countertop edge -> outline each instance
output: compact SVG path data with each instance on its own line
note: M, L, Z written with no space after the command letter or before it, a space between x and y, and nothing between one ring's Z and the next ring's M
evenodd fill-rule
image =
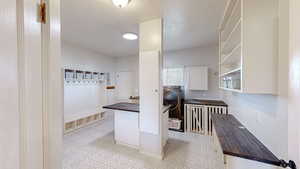
M262 158L260 158L256 156L247 155L233 152L231 151L225 150L224 145L221 144L220 137L224 137L225 136L220 136L220 134L216 131L217 138L220 143L221 148L224 155L228 155L231 156L245 159L255 161L260 162L271 165L280 166L281 164L280 160L261 142L247 129L246 129L249 133L253 137L262 145L268 150L270 154L274 156L277 159L275 160L270 160ZM217 114L215 115L213 115L212 118L213 123L215 123L215 117L213 116L218 116ZM225 115L228 116L232 116L238 122L242 125L233 115Z

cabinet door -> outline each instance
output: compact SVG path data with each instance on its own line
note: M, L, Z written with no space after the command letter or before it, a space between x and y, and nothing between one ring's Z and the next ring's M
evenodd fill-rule
M187 75L188 89L191 90L208 90L208 68L206 67L188 67L187 70Z
M168 126L169 115L169 111L167 111L163 113L162 116L163 125L161 126L163 127L162 130L162 141L163 139L162 143L162 147L164 147L166 145L168 138L169 124Z
M140 131L158 135L159 131L160 109L160 88L161 84L160 77L161 64L160 55L158 51L151 51L147 52L142 52L140 56L140 74L139 72L140 88Z

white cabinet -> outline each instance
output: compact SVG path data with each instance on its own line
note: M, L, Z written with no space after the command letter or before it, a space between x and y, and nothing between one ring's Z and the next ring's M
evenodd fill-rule
M139 147L139 113L126 111L121 111L115 110L114 117L114 134L115 140L117 144L125 145L130 147L137 148Z
M140 69L139 78L140 82L139 84L140 92L139 90L140 96L140 131L155 134L159 134L159 127L160 115L162 103L162 83L161 79L162 61L162 57L159 51L148 51L146 52L142 52L139 60L140 64Z
M188 90L208 90L208 69L207 67L197 66L198 67L194 66L196 67L187 67L186 70L186 76L187 86Z
M162 126L161 130L162 136L162 146L163 148L166 144L168 139L168 134L169 128L168 124L169 116L169 110L167 111L163 111L162 116Z
M267 0L229 0L227 4L219 30L219 56L220 66L219 70L220 74L220 88L226 90L234 91L243 93L264 94L276 94L277 86L276 76L277 76L277 47L278 42L277 37L277 1Z

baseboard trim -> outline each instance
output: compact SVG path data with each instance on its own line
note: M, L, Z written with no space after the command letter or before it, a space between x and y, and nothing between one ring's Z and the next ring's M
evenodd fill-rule
M144 151L142 150L138 151L142 154L144 154L144 155L152 157L157 159L162 160L164 159L164 153L158 154L153 153Z
M125 146L136 149L137 149L138 151L139 147L138 145L134 145L122 142L123 141L119 141L115 140L115 144Z

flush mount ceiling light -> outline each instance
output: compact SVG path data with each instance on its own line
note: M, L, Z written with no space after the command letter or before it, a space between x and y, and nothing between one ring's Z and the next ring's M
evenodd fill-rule
M138 39L138 38L137 34L133 33L125 33L124 35L123 33L123 38L127 40L134 40Z
M118 7L120 8L124 8L124 7L128 6L128 4L132 1L130 0L112 0L113 4Z

